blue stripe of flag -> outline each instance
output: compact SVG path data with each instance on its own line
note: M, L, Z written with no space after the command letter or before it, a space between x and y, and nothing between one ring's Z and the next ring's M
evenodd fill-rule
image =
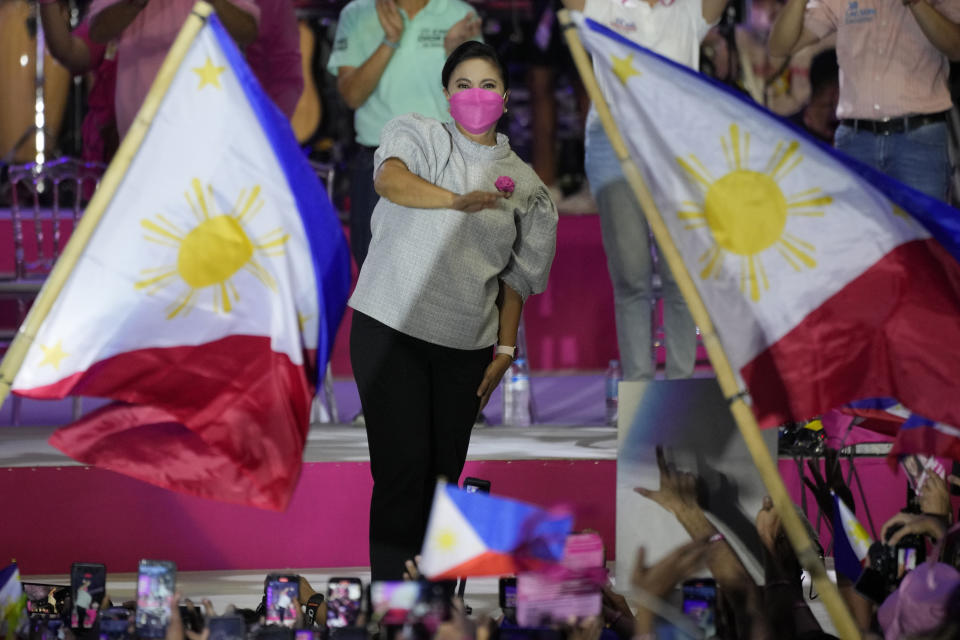
M317 361L322 371L329 359L334 339L345 309L350 287L350 257L340 222L324 188L299 147L288 120L265 93L230 36L216 15L212 13L208 22L228 62L246 95L286 177L288 185L295 199L311 251L318 298L318 310L321 320L318 324Z

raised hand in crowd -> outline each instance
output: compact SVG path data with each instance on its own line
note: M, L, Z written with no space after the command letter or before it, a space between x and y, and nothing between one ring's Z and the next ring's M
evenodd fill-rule
M949 517L951 513L951 503L949 487L946 480L936 473L930 472L927 476L917 492L917 497L922 513L932 515Z
M896 514L883 525L881 532L881 539L886 541L886 544L893 547L906 535L916 534L928 536L936 543L945 535L947 528L945 520L937 515L925 513L919 514L901 512ZM900 527L891 533L895 527Z
M448 55L462 43L475 38L481 34L482 20L475 12L469 12L460 20L450 27L445 36L444 43L445 50Z
M587 618L581 619L571 618L566 624L561 627L564 633L565 640L599 640L603 631L604 627L603 619L599 616L592 616Z
M418 554L414 558L406 560L404 565L405 569L403 575L403 579L406 581L418 581L421 577L418 566L421 558Z
M375 5L378 18L385 35L386 40L391 43L395 44L399 43L404 31L404 21L395 0L377 0Z
M719 540L715 550L708 556L708 568L734 611L737 627L745 630L748 635L762 636L766 625L760 605L760 595L756 585L737 555L706 515L698 500L698 477L694 474L677 470L675 465L667 462L663 447L657 446L656 457L660 475L660 488L656 490L640 487L634 488L637 493L655 502L674 515L693 540L712 539Z
M646 564L646 552L642 546L638 551L635 565L631 580L632 586L646 596L663 600L685 579L691 576L705 565L709 555L717 545L708 539L698 539L676 548L650 568ZM655 630L656 612L641 601L635 616L635 635L652 634Z
M679 471L675 465L666 461L663 447L659 446L656 449L656 459L660 474L660 490L655 490L639 487L635 488L636 492L644 497L653 501L680 519L690 515L702 511L699 505L697 489L697 476L692 473Z

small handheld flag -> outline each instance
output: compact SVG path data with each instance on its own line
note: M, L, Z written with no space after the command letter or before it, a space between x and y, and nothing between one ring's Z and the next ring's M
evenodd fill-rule
M573 518L567 513L551 512L523 502L481 493L471 493L440 481L437 486L419 563L420 571L429 579L446 579L458 577L506 575L522 570L533 570L562 560L567 536L572 528Z

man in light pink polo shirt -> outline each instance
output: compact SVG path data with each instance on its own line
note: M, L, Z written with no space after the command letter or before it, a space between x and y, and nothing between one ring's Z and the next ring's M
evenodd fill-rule
M786 56L837 31L837 52L840 71L840 91L837 115L841 122L835 135L835 146L851 156L926 194L942 200L947 196L948 172L946 114L952 105L947 83L949 72L948 59L960 59L960 0L789 0L772 28L769 43L770 53L775 56Z
M117 124L121 140L128 130L178 32L189 15L196 0L93 0L90 11L90 35L96 41L105 43L114 40L118 40L118 62L116 88L116 110ZM253 42L258 36L259 8L253 0L210 0L224 26L241 48Z

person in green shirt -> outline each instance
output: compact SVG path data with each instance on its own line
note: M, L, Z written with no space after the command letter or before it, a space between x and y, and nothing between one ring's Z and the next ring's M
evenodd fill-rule
M481 21L471 6L462 0L351 0L340 13L333 51L328 62L328 70L338 78L338 89L347 105L355 111L356 147L351 157L350 217L351 249L359 269L365 259L371 236L370 221L373 209L379 199L373 186L373 157L383 126L394 117L410 112L449 122L448 104L436 80L449 53L462 43L480 37Z

